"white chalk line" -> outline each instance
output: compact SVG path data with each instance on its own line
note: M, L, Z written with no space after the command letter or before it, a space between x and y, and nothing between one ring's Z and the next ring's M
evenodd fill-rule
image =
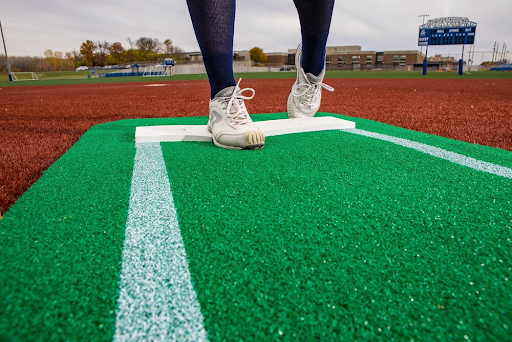
M477 159L429 145L405 139L387 135L363 130L355 128L357 129L347 129L342 131L389 142L416 150L433 156L442 159L447 160L453 163L468 167L478 171L480 171L492 174L506 178L512 179L512 168L502 166L488 162L482 161Z
M196 293L193 288L184 246L180 231L169 181L161 148L159 143L136 144L136 153L132 180L130 204L126 228L122 260L122 265L114 341L208 341Z

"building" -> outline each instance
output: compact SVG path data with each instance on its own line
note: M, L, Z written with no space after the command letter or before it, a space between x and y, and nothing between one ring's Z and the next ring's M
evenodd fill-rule
M275 65L284 65L289 64L288 61L289 61L289 57L288 53L282 52L274 52L272 53L265 53L268 59L266 63L264 64Z
M428 57L427 60L429 64L437 64L439 65L439 69L454 69L454 70L458 69L458 60L457 60L453 57L437 55L436 55L432 57Z
M425 58L424 54L418 51L410 50L384 51L383 52L371 51L363 51L361 46L335 46L326 48L326 67L330 70L365 70L388 69L397 69L412 70L412 65L419 63ZM289 59L288 64L294 64L296 49L288 49Z
M185 57L185 61L186 60L190 62L202 62L202 53L200 52L195 51L193 52L188 52L184 53Z
M454 71L458 70L459 66L459 61L453 57L447 56L443 56L438 54L432 57L427 57L427 69L433 71ZM416 63L413 70L418 71L423 70L423 63ZM465 65L466 63L464 60L463 64Z
M326 48L326 67L330 70L367 70L394 69L413 70L414 65L421 64L426 55L419 51L411 50L381 51L366 51L362 50L361 46L353 45L355 46L331 46ZM268 59L266 63L270 66L281 66L288 65L293 66L295 62L296 49L288 49L288 53L280 52L266 53ZM247 49L240 51L234 51L233 59L240 62L249 61L251 55ZM191 52L186 54L189 62L202 62L202 56L200 52Z

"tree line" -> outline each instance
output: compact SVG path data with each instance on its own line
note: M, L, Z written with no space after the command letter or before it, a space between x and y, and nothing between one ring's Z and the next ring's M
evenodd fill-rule
M173 44L172 40L167 39L163 42L156 38L141 37L134 41L130 38L127 39L128 45L127 49L124 48L121 42L94 41L88 40L82 43L79 50L74 49L73 51L64 53L59 51L46 50L43 57L35 56L9 56L9 63L12 72L35 72L66 71L73 70L80 66L86 66L90 67L125 64L130 64L136 62L156 61L161 58L172 58L176 60L180 60L184 58L184 50ZM5 55L0 55L0 73L6 73Z

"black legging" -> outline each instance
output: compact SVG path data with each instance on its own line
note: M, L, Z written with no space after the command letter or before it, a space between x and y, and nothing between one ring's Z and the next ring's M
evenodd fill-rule
M195 32L201 51L210 82L212 97L219 91L227 87L235 85L232 66L233 54L233 43L236 0L186 0ZM334 0L294 0L300 19L302 39L302 66L305 72L317 75L323 70L325 61L325 48L329 31L334 4Z

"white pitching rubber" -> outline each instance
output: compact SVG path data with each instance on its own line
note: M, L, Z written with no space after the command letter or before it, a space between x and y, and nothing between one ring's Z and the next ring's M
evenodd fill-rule
M304 118L290 119L272 120L255 122L255 125L264 133L266 137L279 135L318 131L332 130L355 129L355 122L345 120L333 117L314 117L312 118ZM199 141L211 141L212 137L206 125L167 125L163 126L141 126L136 128L135 139L136 143L159 142Z

